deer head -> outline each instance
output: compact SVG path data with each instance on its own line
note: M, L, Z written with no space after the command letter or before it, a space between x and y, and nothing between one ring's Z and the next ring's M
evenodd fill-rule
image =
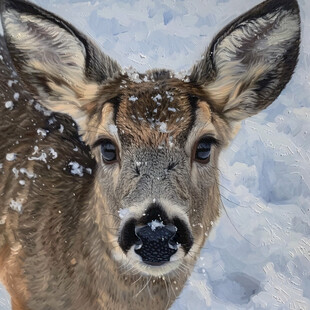
M4 0L2 6L2 20L8 47L16 69L28 89L42 105L51 111L68 114L76 122L83 141L89 146L97 164L93 189L88 198L90 224L98 226L102 238L111 249L113 260L148 275L161 275L179 270L183 266L190 268L194 263L219 212L218 158L222 149L227 146L235 134L241 121L259 112L274 101L290 79L296 64L299 50L300 24L298 4L295 0L268 0L233 21L214 38L202 58L193 68L191 74L181 79L176 78L173 73L165 70L150 71L144 74L123 72L117 63L101 52L95 44L71 25L60 18L28 2L19 0L14 1ZM118 230L106 230L110 226Z

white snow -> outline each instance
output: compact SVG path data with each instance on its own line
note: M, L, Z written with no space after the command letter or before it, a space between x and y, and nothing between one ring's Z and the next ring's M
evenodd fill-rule
M173 102L174 98L173 96L175 95L171 92L167 91L165 92L167 97L170 101L171 102Z
M128 208L121 208L118 210L119 216L121 219L125 218L129 213L130 215L130 212Z
M83 175L83 171L84 167L78 163L74 161L72 161L68 164L71 168L71 174L75 175L79 175L81 178Z
M10 203L10 207L11 209L20 213L22 213L22 204L18 201L11 199Z
M46 116L50 116L52 112L49 110L48 110L41 105L37 102L36 102L34 106L36 110L42 113Z
M16 92L16 94L15 92L13 96L15 101L19 101L18 100L20 96L20 94Z
M128 76L131 81L135 83L140 83L143 81L140 78L139 74L133 67L129 67L127 68L123 68L125 74L126 72ZM124 83L124 86L122 87L127 87Z
M14 161L16 159L16 155L18 154L14 153L9 153L7 154L6 155L6 160L9 161Z
M310 1L298 1L301 9L303 33L299 64L291 81L281 95L268 109L256 116L243 122L242 128L230 147L220 157L221 194L224 206L220 220L215 223L189 281L171 310L310 310L310 206L310 103L310 38L309 34L310 20ZM198 60L215 34L236 17L262 1L258 0L159 1L143 0L108 0L104 1L66 0L35 0L34 2L62 16L93 37L106 53L115 59L124 67L134 67L140 72L155 68L166 68L183 73L175 76L182 78L187 70ZM8 296L3 289L0 293L0 310L10 310ZM129 77L137 83L142 82L138 74L133 68ZM18 82L13 79L7 82L11 88Z
M43 136L41 137L46 137L47 133L46 130L42 129L43 128L38 128L37 130L37 134Z
M5 103L5 107L10 110L12 110L14 106L13 102L11 101L6 101Z
M159 227L163 227L165 226L162 221L154 220L152 221L149 223L148 222L148 226L150 226L152 231L154 231Z
M136 102L138 99L138 97L134 96L130 96L129 99L129 101L134 102Z
M152 97L152 98L154 102L156 102L157 105L161 105L162 96L159 94L156 95Z
M8 86L11 87L12 87L12 85L17 83L19 81L15 80L8 80Z
M49 150L52 157L52 159L56 159L58 157L58 153L52 148L49 149Z
M31 154L34 155L38 154L39 150L39 147L35 145L33 148L34 148L34 152Z
M14 174L16 179L17 179L19 174L19 170L16 168L14 167L13 166L12 171Z
M92 173L92 169L91 168L87 168L85 169L87 173L91 175Z
M40 155L41 156L36 156L28 157L28 160L33 161L42 161L46 163L47 163L47 155L46 153L42 151Z
M24 175L25 175L30 179L35 178L37 177L35 173L30 171L25 168L22 168L18 171Z
M112 124L109 124L108 128L109 126L109 131L112 135L116 135L118 133L118 129L116 125Z
M163 122L160 122L158 123L159 127L159 131L163 133L167 133L167 124Z
M60 125L59 132L62 133L63 133L64 127L61 123Z

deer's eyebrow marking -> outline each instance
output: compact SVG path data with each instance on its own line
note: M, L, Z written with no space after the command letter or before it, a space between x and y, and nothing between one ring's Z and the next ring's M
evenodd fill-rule
M187 136L189 132L190 132L194 125L196 120L196 113L198 106L199 97L190 93L188 93L187 96L188 102L190 103L191 109L191 118L186 134Z
M192 107L193 111L194 110L193 112L195 112L197 108L197 104L199 99L200 99L199 97L193 94L190 94L190 92L187 96L189 102Z
M99 104L95 103L96 104L95 108L93 108L91 114L90 112L90 117L97 115L100 124L102 122L103 116L103 109L105 106L105 105L109 104L112 106L113 110L113 119L114 123L116 123L116 119L120 104L122 99L120 95L116 95L118 96L111 97L110 99L106 99L102 102L99 95L98 100Z
M112 104L114 109L114 116L113 114L114 123L116 123L117 114L119 109L120 104L122 99L121 95L118 95L106 101Z

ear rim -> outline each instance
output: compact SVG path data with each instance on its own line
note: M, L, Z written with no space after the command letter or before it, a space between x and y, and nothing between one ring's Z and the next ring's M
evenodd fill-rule
M4 23L5 18L4 14L6 10L12 9L19 13L29 14L43 18L56 25L67 32L78 40L83 45L85 53L85 70L84 68L85 77L90 81L100 83L112 77L117 73L121 73L121 68L115 60L106 55L97 47L96 43L91 40L74 26L70 23L55 14L48 11L42 8L37 5L26 0L1 0L0 7L0 13L4 36L7 46L10 47L10 36L7 32ZM100 70L101 66L106 66L104 69ZM109 66L106 65L109 63Z

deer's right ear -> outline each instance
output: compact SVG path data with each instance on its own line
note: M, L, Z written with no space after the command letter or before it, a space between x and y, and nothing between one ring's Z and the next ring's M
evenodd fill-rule
M1 15L5 37L10 54L16 69L29 90L40 99L41 103L51 110L68 114L79 123L79 119L85 119L85 113L83 106L95 96L99 83L121 72L118 64L105 55L88 39L71 25L55 15L44 10L35 5L23 0L2 0Z
M300 25L299 8L296 0L267 0L241 16L228 25L215 37L203 58L194 68L190 77L191 81L202 85L209 97L211 106L228 121L235 123L264 109L275 100L290 79L296 65L299 51L300 35Z

